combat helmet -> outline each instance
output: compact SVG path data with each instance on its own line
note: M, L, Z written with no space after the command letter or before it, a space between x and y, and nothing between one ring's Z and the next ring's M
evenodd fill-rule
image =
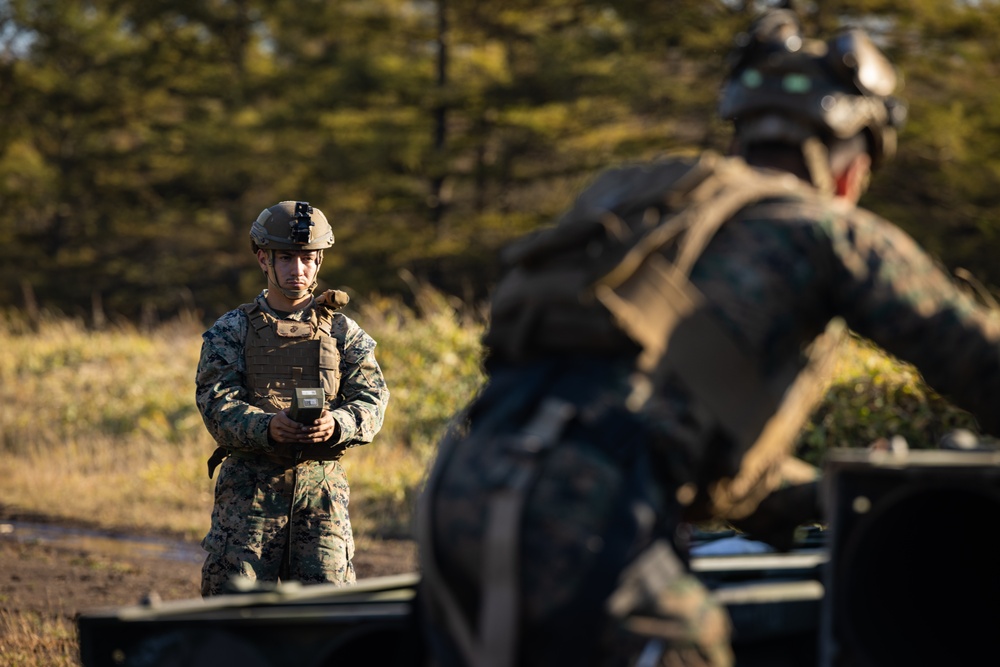
M334 245L334 237L331 226L323 212L304 201L286 200L263 210L252 224L250 232L252 251L264 250L268 255L268 265L272 270L264 272L270 287L280 290L287 298L299 299L312 292L317 286L317 280L306 290L288 290L279 286L273 276L274 250L317 250L317 265L321 264L324 250Z
M863 30L843 29L826 42L804 38L798 18L792 10L778 9L769 12L757 20L748 32L738 36L735 49L730 56L730 72L723 86L719 106L719 115L735 124L740 140L747 143L774 142L802 145L814 137L825 142L831 138L848 139L862 132L867 134L873 169L895 154L897 132L907 117L905 104L892 95L900 81L895 68Z
M254 252L258 249L271 250L281 249L290 250L321 250L331 247L334 242L334 235L325 215L318 209L303 201L283 201L273 206L264 209L253 223L250 232Z

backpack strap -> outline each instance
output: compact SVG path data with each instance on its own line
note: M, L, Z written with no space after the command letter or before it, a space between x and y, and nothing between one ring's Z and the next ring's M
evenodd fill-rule
M558 441L566 427L576 415L575 405L561 399L550 397L542 402L534 416L524 427L504 443L512 465L491 494L484 540L485 561L482 574L478 629L474 631L442 577L435 554L431 508L439 477L432 472L418 507L422 570L431 611L445 624L460 653L469 667L514 667L517 663L520 614L520 537L524 503L536 480L540 464L545 455ZM438 456L448 457L458 441L458 436L451 431L445 438Z
M520 611L520 545L521 525L525 501L536 481L541 461L549 450L557 444L565 428L576 415L576 407L567 401L549 396L542 403L533 418L508 444L508 453L513 458L514 469L507 476L507 482L495 490L491 499L485 541L486 551L483 572L483 591L479 621L479 632L484 653L482 667L513 667L517 663Z
M469 623L463 614L459 604L448 587L440 570L434 542L433 506L444 467L442 462L451 460L455 450L463 436L463 426L467 420L467 409L454 417L438 447L437 462L431 469L423 491L418 498L416 517L416 529L418 540L421 569L421 590L429 615L444 626L466 664L473 667L480 650Z
M846 328L841 320L834 320L811 347L805 368L796 372L790 389L777 396L753 359L740 348L709 310L703 297L687 276L721 225L746 206L766 199L815 194L791 174L765 174L753 170L737 159L718 163L714 177L703 180L688 196L692 203L671 220L655 228L634 244L619 264L594 284L595 297L613 314L616 322L642 349L629 408L640 410L656 385L669 375L676 376L744 454L739 475L716 482L709 491L715 512L736 519L749 515L774 484L765 482L787 455L796 435L822 397L827 376ZM670 262L659 251L679 237L675 261Z
M680 376L685 385L721 420L726 431L740 441L756 435L776 405L754 363L730 338L707 309L705 300L688 278L690 271L720 227L746 206L765 199L806 194L805 186L791 174L761 174L736 159L715 161L713 174L686 195L690 204L671 219L654 228L635 242L618 264L596 281L593 287L595 297L610 311L617 325L642 348L636 367L644 375L663 374L668 368ZM660 251L675 241L679 247L672 263ZM704 385L719 376L735 379L724 387ZM673 348L669 360L663 360L669 348ZM747 397L759 397L756 406Z

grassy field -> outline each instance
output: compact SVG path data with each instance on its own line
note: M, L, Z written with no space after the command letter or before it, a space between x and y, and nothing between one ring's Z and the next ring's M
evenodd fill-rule
M0 503L8 506L113 527L170 532L198 538L207 530L214 486L206 471L206 459L215 447L194 404L194 376L204 324L186 317L143 333L128 325L94 332L67 318L46 318L34 329L14 315L0 322L0 405L0 473L6 481L0 490ZM390 387L391 398L383 429L373 444L350 450L343 460L352 485L352 514L358 534L374 531L395 536L408 533L412 501L445 423L481 385L479 325L437 293L427 290L420 293L416 312L395 301L372 300L350 314L379 342L376 353Z
M143 332L127 324L92 331L73 319L49 315L31 323L16 312L0 315L0 477L0 505L83 522L100 527L166 532L198 540L208 528L213 486L206 473L206 458L214 448L194 404L194 376L204 323L188 316ZM415 309L392 299L364 299L352 315L378 342L377 354L392 393L384 427L374 443L350 451L343 461L352 486L352 518L359 540L366 535L410 536L413 504L438 439L452 414L473 396L482 382L480 338L483 318L429 289L419 289ZM852 337L832 378L825 399L802 434L798 453L815 464L830 446L864 446L880 437L902 434L913 447L932 447L940 435L952 427L973 425L972 420L927 389L916 371ZM20 649L23 655L46 655L46 645L66 647L75 630L60 623L33 622L0 615L0 643ZM55 651L36 665L73 664L72 659Z
M24 510L121 528L172 532L195 539L207 531L213 486L206 473L206 459L214 447L194 403L194 376L204 323L190 317L168 322L148 332L124 325L93 332L72 319L51 316L31 325L15 313L0 317L0 446L1 504ZM343 460L352 485L352 514L358 534L408 535L412 502L449 417L473 396L482 382L480 339L483 319L431 289L420 289L415 310L393 299L371 299L350 314L378 341L377 355L392 393L383 429L373 444L350 450ZM799 454L817 464L828 446L863 446L882 436L902 435L915 447L931 447L942 432L954 426L971 426L971 419L929 390L913 368L899 363L864 342L851 338L830 382L826 398L802 433Z

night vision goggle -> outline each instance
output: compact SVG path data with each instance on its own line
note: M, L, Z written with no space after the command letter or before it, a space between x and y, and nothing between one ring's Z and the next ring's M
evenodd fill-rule
M875 161L894 152L896 130L901 127L906 117L906 104L891 95L898 85L897 71L864 31L857 29L843 30L826 42L802 37L797 17L789 10L777 10L762 18L749 33L741 34L730 57L730 74L722 92L719 111L722 118L743 122L753 119L772 118L775 136L791 129L778 127L780 118L787 118L789 127L800 123L845 140L867 127L874 141Z

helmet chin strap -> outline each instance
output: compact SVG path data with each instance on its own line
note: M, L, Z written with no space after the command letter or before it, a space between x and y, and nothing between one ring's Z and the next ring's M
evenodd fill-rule
M835 191L835 181L829 166L829 153L824 144L816 136L810 136L802 143L802 153L813 184L825 195L833 195Z
M308 288L299 290L289 290L278 285L275 279L274 259L275 251L270 249L267 253L269 270L263 272L267 279L268 286L275 289L287 298L294 301L301 299L311 294L318 287L318 270L322 262L323 256L322 250L317 251L316 274L311 285Z

